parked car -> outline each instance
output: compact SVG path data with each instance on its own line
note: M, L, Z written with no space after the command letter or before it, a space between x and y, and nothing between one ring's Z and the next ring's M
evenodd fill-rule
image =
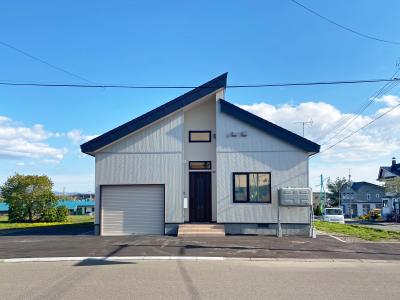
M336 208L325 208L322 220L326 222L332 222L344 224L344 217L342 209L340 208L334 207Z

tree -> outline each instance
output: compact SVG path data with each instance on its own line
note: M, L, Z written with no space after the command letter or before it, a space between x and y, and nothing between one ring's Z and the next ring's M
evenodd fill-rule
M13 176L9 177L1 188L1 193L5 201L9 206L9 211L8 215L9 221L16 222L50 221L51 222L56 220L50 220L48 216L52 214L48 213L56 208L57 201L52 189L53 185L52 181L45 175L40 176L36 175L24 175L16 174Z
M329 178L327 184L328 190L330 193L330 204L333 206L337 206L339 205L340 193L341 189L347 184L347 181L345 177L341 178L338 177L333 181L332 182Z
M384 185L386 194L387 193L390 193L396 195L400 195L400 177L396 177L385 181L385 185Z

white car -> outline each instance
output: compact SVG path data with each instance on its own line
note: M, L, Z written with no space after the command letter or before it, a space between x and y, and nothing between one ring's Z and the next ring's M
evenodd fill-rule
M328 222L332 222L344 224L344 217L343 212L341 208L325 208L323 215L323 221Z

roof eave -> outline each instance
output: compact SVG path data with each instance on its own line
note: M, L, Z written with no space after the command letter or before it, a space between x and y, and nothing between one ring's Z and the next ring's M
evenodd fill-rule
M96 151L146 126L151 124L164 117L175 112L180 109L196 101L205 96L215 92L222 88L226 88L228 72L223 74L176 98L142 115L107 132L81 145L80 146L82 152L89 155L93 156Z

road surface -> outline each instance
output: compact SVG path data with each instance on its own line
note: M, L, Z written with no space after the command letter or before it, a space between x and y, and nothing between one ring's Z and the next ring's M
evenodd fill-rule
M1 299L301 299L399 299L400 289L398 282L400 275L400 263L389 262L311 262L279 261L275 262L257 261L155 261L83 262L13 263L0 263L0 283Z

